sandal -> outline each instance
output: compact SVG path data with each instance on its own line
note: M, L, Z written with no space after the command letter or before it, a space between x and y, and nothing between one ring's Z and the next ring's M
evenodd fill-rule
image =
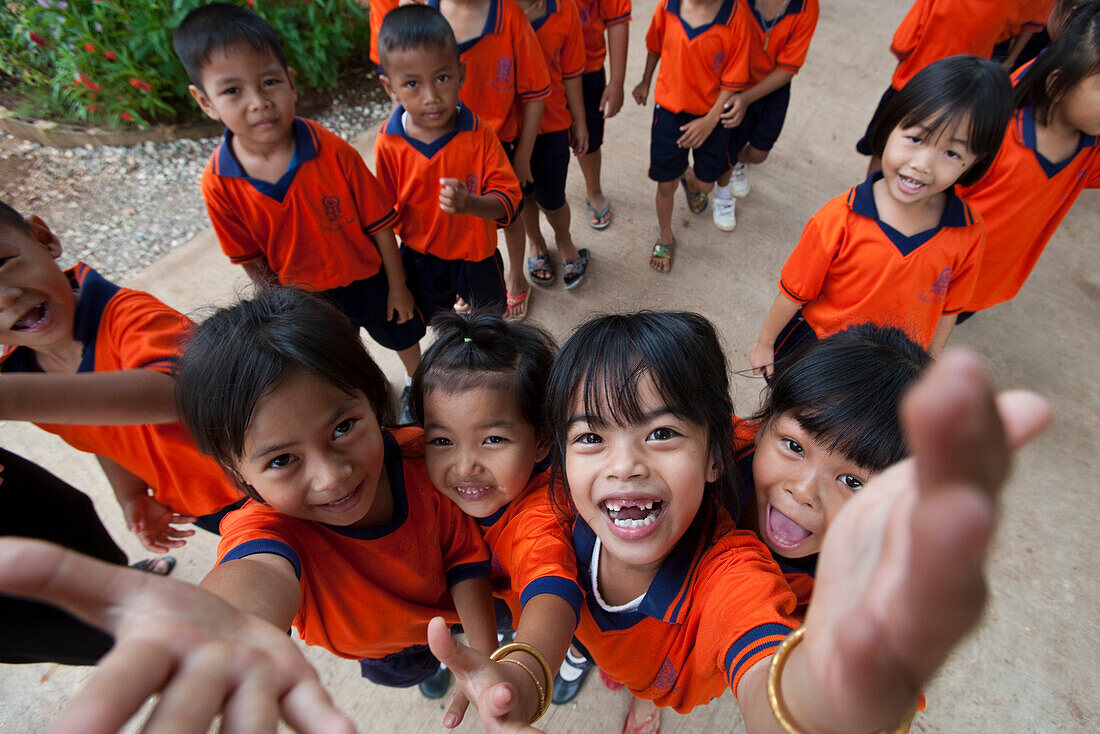
M531 292L529 290L519 294L506 293L507 310L504 316L505 320L510 321L520 321L526 318L527 314L527 302Z
M611 205L608 201L602 210L597 210L586 197L586 205L590 214L589 223L590 227L595 230L604 230L610 225L612 217Z
M540 253L535 256L527 258L527 267L531 282L536 285L547 286L554 282L556 275L552 262L549 257L548 253ZM545 274L545 278L535 274L540 273Z
M589 250L581 247L578 251L579 257L575 260L565 260L563 264L563 281L566 291L575 287L584 279L589 261Z
M160 576L168 576L172 571L176 564L176 559L171 556L159 557L144 559L133 564L129 567L145 572Z
M650 267L660 273L666 273L670 272L672 265L672 260L676 242L674 237L672 244L661 243L659 239L654 245L651 252L651 256ZM663 269L659 268L654 265L654 260L661 260L666 261L666 267Z
M709 197L707 193L691 191L688 186L685 173L680 176L679 180L683 187L689 208L693 214L698 214L704 211L707 207Z
M632 698L631 704L624 722L622 730L623 734L659 734L661 727L661 708L655 708L651 714L643 721L639 722L634 719L635 705L640 699Z

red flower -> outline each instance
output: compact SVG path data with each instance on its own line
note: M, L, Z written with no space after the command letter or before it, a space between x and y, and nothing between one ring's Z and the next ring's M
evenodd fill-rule
M248 4L251 6L255 6L255 4L254 0L247 0Z
M100 86L92 81L84 73L80 73L80 80L90 91L97 92L101 90Z
M81 76L84 76L82 75L80 76L74 76L73 79L73 84L77 86L80 86L83 82Z
M121 115L121 119L128 121L132 120L133 119L131 115L127 112L123 112Z
M95 51L95 47L94 45L90 43L85 43L84 48L87 52L91 53Z
M105 51L104 54L105 58L109 60L114 60L117 58L115 53L111 51Z
M147 92L151 90L151 84L145 81L135 78L131 78L130 83L132 86L141 90L144 92Z
M39 45L43 47L48 46L47 41L34 32L29 33L30 40Z
M87 107L87 108L89 112L94 112L98 111L99 107L100 106L96 104L92 104Z

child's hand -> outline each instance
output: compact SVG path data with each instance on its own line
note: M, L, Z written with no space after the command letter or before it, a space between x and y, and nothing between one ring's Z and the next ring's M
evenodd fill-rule
M197 517L178 514L149 495L140 495L124 503L122 507L128 528L136 535L146 549L159 554L167 553L170 548L182 547L187 542L182 539L194 535L194 530L177 528L173 525L194 523Z
M573 152L576 156L584 155L588 150L588 134L587 125L573 124L571 132L571 145Z
M311 734L352 734L356 728L334 707L317 674L285 631L240 611L218 597L194 585L106 563L41 541L3 537L0 541L0 590L56 605L115 636L115 645L98 665L92 678L75 696L53 729L55 733L105 734L118 731L149 697L161 693L144 730L205 733L220 711L222 731L273 731L280 718L299 731Z
M533 176L530 165L530 152L525 155L518 151L513 156L512 165L520 184L521 189L525 189L529 184L533 183Z
M632 90L632 95L635 101L639 105L645 105L649 89L649 83L642 81Z
M605 120L613 117L621 110L624 99L624 90L622 85L611 84L606 86L602 95L599 106ZM641 103L644 103L645 96L644 95ZM648 84L645 92L648 94Z
M405 284L401 284L397 286L390 286L387 297L386 311L387 321L395 318L398 324L405 323L414 316L415 306L413 296Z
M743 94L739 93L734 95L724 104L724 109L720 116L721 124L726 128L735 128L739 126L743 120L748 105L744 101Z
M1022 392L1004 394L995 402L980 361L972 352L952 351L933 365L902 403L902 420L912 457L875 478L846 504L827 532L819 561L813 599L806 617L805 664L817 690L827 699L831 722L804 720L801 724L850 731L876 730L897 724L917 696L918 691L980 617L986 594L982 565L996 525L998 494L1008 475L1013 452L1041 431L1051 417L1047 403L1036 395Z
M452 214L465 214L469 208L470 196L469 190L463 182L454 178L443 178L439 180L441 185L440 202L440 208L445 212Z
M680 127L680 129L683 134L677 141L678 147L692 149L696 148L703 144L717 125L717 120L713 120L708 116L699 117Z
M753 372L758 375L766 377L771 377L774 371L774 350L772 346L764 345L758 342L750 349L749 359Z
M519 674L528 675L520 666L495 663L484 653L455 641L443 620L437 617L431 620L428 629L428 642L432 653L451 670L455 677L457 693L454 700L461 703L461 711L454 703L444 716L443 725L450 730L457 727L461 721L467 700L474 703L478 710L481 722L486 732L493 734L500 732L539 732L527 724L530 714L524 715L520 710L520 700L516 683L506 677L514 667Z

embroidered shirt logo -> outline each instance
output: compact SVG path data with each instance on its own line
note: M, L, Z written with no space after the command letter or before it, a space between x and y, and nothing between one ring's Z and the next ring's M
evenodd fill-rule
M943 301L949 289L953 270L950 266L942 270L933 286L929 289L924 291L920 294L920 298L923 302L936 303Z
M471 195L475 196L479 195L478 186L478 178L472 174L467 176L465 181L466 187Z
M666 657L665 661L663 662L654 682L653 687L658 690L665 691L672 689L675 684L678 677L678 672L675 668L670 660Z
M716 74L720 73L724 65L726 58L724 51L718 51L715 55L711 65L711 71Z
M496 72L492 85L496 90L504 91L512 88L513 66L513 60L509 57L498 57Z
M337 222L342 216L342 212L341 203L339 197L331 195L327 195L322 198L322 204L325 215L329 223Z

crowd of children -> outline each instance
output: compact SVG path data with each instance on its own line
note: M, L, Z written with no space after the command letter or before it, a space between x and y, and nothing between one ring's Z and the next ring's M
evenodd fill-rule
M981 612L979 567L994 524L993 497L1013 450L1041 428L1048 411L1030 396L995 401L974 359L943 352L957 322L1015 296L1081 189L1100 185L1100 0L961 2L917 0L893 39L899 65L858 149L873 156L867 179L814 214L781 272L776 295L748 359L768 381L760 411L748 419L735 415L721 338L701 315L657 311L590 318L561 347L525 317L532 285L552 286L559 271L539 227L540 210L552 228L565 289L585 281L593 253L574 244L566 185L572 151L584 176L589 227L604 230L614 217L600 178L604 125L623 105L630 0L430 0L425 4L371 5L372 55L394 108L375 138L373 174L354 147L295 111L296 83L272 28L253 10L218 2L189 13L173 42L200 109L227 127L200 184L222 251L254 281L256 293L196 324L148 294L110 284L86 264L60 269L61 244L45 222L0 202L1 419L31 421L99 459L133 533L154 553L184 546L191 523L221 536L215 563L199 588L151 578L94 585L110 568L51 546L0 540L0 586L72 611L74 616L0 598L0 612L27 635L0 650L0 661L105 662L63 720L75 726L95 691L130 686L136 694L99 715L121 724L150 692L165 690L153 718L170 718L191 694L230 721L281 717L305 732L346 727L297 650L278 635L293 625L304 641L360 663L363 678L440 698L457 683L442 725L453 729L473 702L487 730L528 723L577 695L590 669L632 697L623 731L659 732L661 706L686 712L732 689L750 731L853 731L905 727L924 700L920 689ZM673 268L675 190L682 184L692 214L710 208L717 229L735 229L735 200L749 194L748 166L763 164L783 128L794 76L805 61L819 13L818 0L660 0L645 40L647 57L634 101L655 97L648 174L655 183L658 233L648 264L659 273ZM37 503L18 511L3 534L34 536L125 565L79 492L5 452L3 487L49 486L50 513L84 519L73 533L31 522ZM400 358L406 375L396 412L384 376L361 343L359 329ZM232 692L263 670L263 714L250 714ZM155 626L176 625L187 644L150 648L141 641ZM1050 45L1031 60L1020 55L1046 18ZM921 564L889 549L934 537ZM211 667L239 654L251 662L214 677ZM889 472L911 450L923 471ZM163 576L173 561L152 558L143 569ZM1008 40L1005 63L988 60L997 42ZM958 512L929 523L946 499ZM854 624L867 631L858 641L840 630ZM446 629L460 623L465 646Z

